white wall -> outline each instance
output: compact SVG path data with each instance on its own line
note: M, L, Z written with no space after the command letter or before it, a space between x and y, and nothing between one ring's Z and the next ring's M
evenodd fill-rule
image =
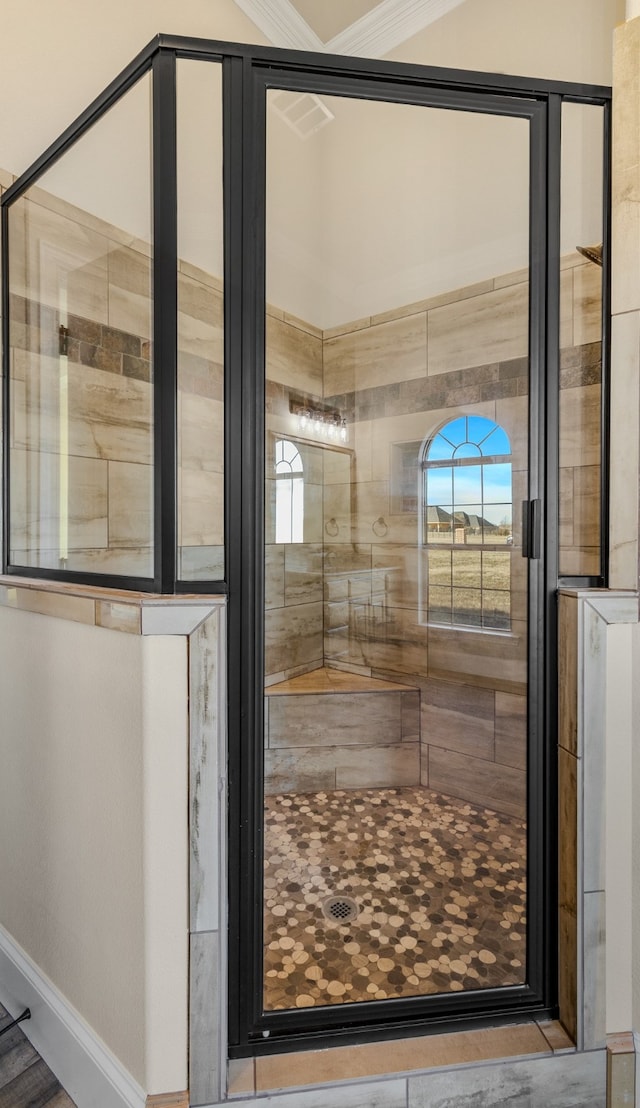
M187 737L186 639L141 637L0 607L0 890L0 922L147 1092L186 1088L187 968Z

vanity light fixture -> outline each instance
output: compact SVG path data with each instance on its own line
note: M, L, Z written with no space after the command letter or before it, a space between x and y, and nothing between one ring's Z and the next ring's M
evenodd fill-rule
M295 405L292 405L291 410L296 417L298 430L308 436L311 432L320 439L346 444L348 438L348 429L346 420L336 409L324 410Z

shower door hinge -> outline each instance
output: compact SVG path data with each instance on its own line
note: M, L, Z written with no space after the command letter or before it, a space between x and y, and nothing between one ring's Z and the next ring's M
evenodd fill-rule
M530 559L540 559L541 503L538 498L533 500L522 502L522 556Z

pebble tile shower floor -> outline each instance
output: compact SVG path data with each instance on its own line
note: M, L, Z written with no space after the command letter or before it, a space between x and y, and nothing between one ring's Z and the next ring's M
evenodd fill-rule
M525 979L525 920L526 828L524 822L418 786L269 796L266 800L265 861L265 1009L270 1010L429 994L523 983ZM355 899L360 914L346 925L326 919L321 907L328 897L341 894Z

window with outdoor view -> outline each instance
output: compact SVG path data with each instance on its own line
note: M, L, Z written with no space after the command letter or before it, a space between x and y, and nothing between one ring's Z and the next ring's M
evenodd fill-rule
M425 552L422 597L423 615L428 622L445 625L509 631L511 623L512 469L510 440L504 429L488 418L476 414L456 418L443 426L424 446L422 460L422 542Z

